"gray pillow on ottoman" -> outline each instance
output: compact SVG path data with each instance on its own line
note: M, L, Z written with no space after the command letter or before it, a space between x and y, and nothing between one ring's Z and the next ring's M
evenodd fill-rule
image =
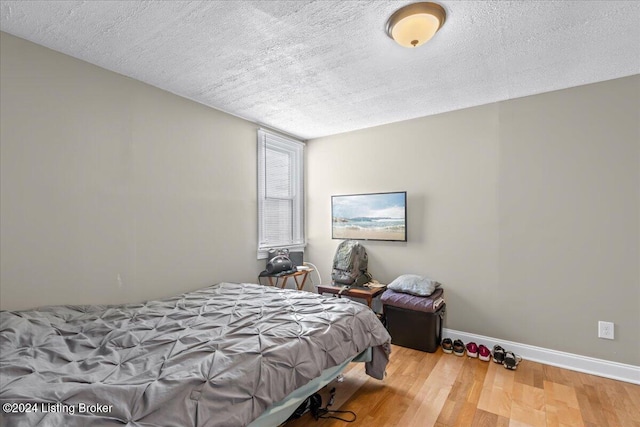
M389 284L387 288L394 291L423 297L430 296L441 284L427 277L414 274L406 274L398 277Z

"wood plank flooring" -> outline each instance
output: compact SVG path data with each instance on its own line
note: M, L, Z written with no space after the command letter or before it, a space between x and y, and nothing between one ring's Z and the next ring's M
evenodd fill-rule
M328 400L328 389L336 387L335 403L329 409L352 410L358 415L356 421L349 424L338 420L326 419L314 420L310 413L297 420L286 423L286 427L379 426L426 427L481 426L494 427L505 426L514 427L529 426L640 427L640 386L523 360L515 371L510 371L497 364L443 353L440 348L436 353L426 353L392 345L392 352L385 380L381 381L370 378L364 373L364 364L353 363L346 369L343 382L334 382L321 391L324 406Z

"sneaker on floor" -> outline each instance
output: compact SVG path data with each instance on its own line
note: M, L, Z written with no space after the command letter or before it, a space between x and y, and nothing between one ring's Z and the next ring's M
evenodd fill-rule
M505 351L501 346L497 345L495 345L493 349L493 361L496 363L502 364L504 360L505 355Z
M520 356L516 355L511 351L507 351L504 356L503 365L506 369L515 370L520 361L522 360Z
M457 356L463 356L465 352L465 346L463 342L458 339L453 342L453 353Z
M444 353L446 353L451 354L453 351L453 343L451 339L449 338L444 338L441 345Z
M489 349L485 346L481 344L478 349L478 358L482 361L489 361L491 357L491 353Z
M466 345L466 351L468 356L472 358L477 358L478 356L478 347L476 343L475 342L471 342Z

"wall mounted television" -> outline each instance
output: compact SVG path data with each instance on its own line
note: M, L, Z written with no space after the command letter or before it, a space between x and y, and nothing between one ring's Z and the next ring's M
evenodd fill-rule
M387 241L407 241L407 214L406 191L401 192L395 192L360 194L344 195L336 195L331 197L332 217L332 239L374 240Z

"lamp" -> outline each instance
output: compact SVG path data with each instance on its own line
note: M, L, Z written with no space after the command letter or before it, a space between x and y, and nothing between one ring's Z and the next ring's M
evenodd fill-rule
M410 48L420 46L432 38L445 22L446 13L443 7L435 3L427 2L421 2L408 5L399 9L391 15L386 25L386 31L389 36L402 46Z

